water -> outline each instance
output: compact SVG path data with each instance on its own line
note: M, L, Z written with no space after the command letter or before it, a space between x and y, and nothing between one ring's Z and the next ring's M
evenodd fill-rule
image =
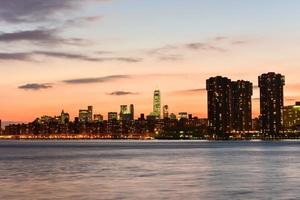
M109 199L225 199L300 199L300 142L295 141L275 142L238 142L150 141L143 142L139 141L0 141L0 199Z

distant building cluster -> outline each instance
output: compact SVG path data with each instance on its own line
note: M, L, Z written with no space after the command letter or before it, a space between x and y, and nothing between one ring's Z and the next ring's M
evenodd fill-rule
M195 117L186 112L180 112L176 115L170 112L168 105L161 105L161 94L159 90L155 90L153 94L153 110L149 115L141 114L139 118L135 119L134 105L120 105L120 112L108 112L106 121L101 114L93 113L93 106L88 106L87 109L80 109L77 117L71 122L69 114L62 110L60 116L51 117L49 116L43 116L27 124L14 124L6 126L4 130L0 130L2 135L10 135L19 136L23 138L47 137L58 138L62 135L67 138L71 135L76 138L79 134L83 138L118 139L145 139L149 138L172 139L267 139L294 138L299 138L300 134L300 101L294 105L284 106L284 92L285 79L284 75L273 73L265 73L258 77L258 87L260 91L260 114L258 118L252 118L252 105L253 85L250 81L241 80L233 81L229 78L220 76L212 77L206 80L208 115L207 119L202 119Z

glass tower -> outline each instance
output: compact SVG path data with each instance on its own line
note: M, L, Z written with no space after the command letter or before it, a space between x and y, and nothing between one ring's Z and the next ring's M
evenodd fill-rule
M161 116L161 97L160 92L159 90L155 90L154 92L153 103L153 115L157 117L159 120Z

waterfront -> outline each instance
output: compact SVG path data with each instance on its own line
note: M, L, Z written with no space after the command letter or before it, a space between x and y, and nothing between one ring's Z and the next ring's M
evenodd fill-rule
M299 199L300 177L300 141L279 141L275 142L259 141L228 141L224 142L212 141L101 141L97 140L89 141L29 141L10 141L0 141L0 186L1 190L0 199Z

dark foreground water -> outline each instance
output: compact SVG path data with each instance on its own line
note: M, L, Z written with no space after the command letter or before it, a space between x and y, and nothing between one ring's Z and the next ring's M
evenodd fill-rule
M300 142L218 142L148 141L144 142L136 141L0 141L0 199L111 199L227 199L300 199Z

